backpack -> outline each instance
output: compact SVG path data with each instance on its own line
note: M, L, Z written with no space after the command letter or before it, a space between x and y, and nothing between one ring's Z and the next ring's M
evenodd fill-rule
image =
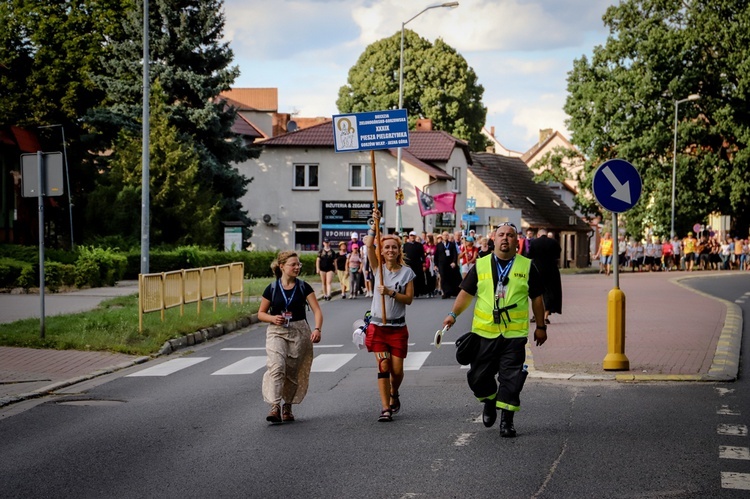
M279 280L277 279L271 283L271 307L275 302L275 298ZM305 281L297 277L296 282L296 288L297 286L302 294L304 291L304 287ZM305 299L305 303L308 311L311 310L309 303Z

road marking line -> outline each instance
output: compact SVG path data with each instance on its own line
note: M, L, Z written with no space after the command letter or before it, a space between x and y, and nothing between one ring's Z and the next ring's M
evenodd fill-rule
M719 457L723 459L731 459L746 460L750 460L750 448L746 447L726 446L719 446Z
M724 415L740 415L740 412L730 409L728 405L722 405L720 409L717 410L717 414Z
M750 490L750 474L745 473L725 472L721 472L721 482L722 488L727 488L745 490Z
M721 435L743 436L747 436L747 426L739 424L719 424L717 427L717 433Z
M407 357L404 360L404 370L407 371L419 370L420 368L429 356L431 352L409 352Z
M734 393L734 389L730 389L718 387L715 387L716 391L718 392L719 396L723 396L728 394L732 394Z
M148 368L126 376L128 377L166 376L209 359L209 357L191 357L171 360L159 365Z
M265 347L233 347L231 348L222 348L221 351L266 351ZM322 348L340 348L344 346L343 344L337 344L325 345L315 344L314 347L315 349Z
M743 299L738 299L734 301L736 302L735 303L741 304L745 303L745 300Z
M266 365L266 357L256 356L250 356L252 357L247 357L215 372L211 375L237 375L252 374Z
M355 357L357 354L320 354L314 358L311 371L314 372L334 372Z
M474 433L462 433L457 437L453 444L455 446L465 446L469 444L469 440L476 434Z

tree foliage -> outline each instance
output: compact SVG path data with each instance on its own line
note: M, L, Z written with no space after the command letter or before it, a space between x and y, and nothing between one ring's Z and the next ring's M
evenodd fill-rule
M150 238L155 244L182 245L188 244L209 245L214 242L220 204L218 195L202 190L199 176L200 158L192 141L182 141L176 126L169 124L165 93L157 80L152 88L150 122L153 138L150 142L150 225L152 229ZM115 142L114 152L108 174L100 176L100 185L91 195L87 219L97 235L119 235L131 240L138 240L141 229L140 218L132 215L140 212L142 171L141 153L142 149L141 134L123 128Z
M167 99L165 110L169 125L176 127L180 142L191 143L200 159L199 181L207 195L220 197L221 203L221 219L250 222L239 202L249 181L230 164L246 160L251 152L244 145L241 138L230 132L237 112L216 99L221 91L228 90L239 73L239 69L231 64L233 54L227 43L221 41L225 20L220 0L152 0L149 5L151 67L151 78L159 80ZM121 38L113 40L109 47L109 57L102 59L102 68L95 80L106 90L105 104L88 116L104 140L99 146L103 149L120 129L139 130L142 113L142 2L133 0L132 6L123 22L124 33ZM215 242L220 241L220 227L216 223Z
M107 39L118 31L125 0L75 0L64 2L56 0L41 0L33 2L18 0L0 1L0 69L0 128L7 129L11 126L18 126L38 133L44 151L63 151L62 136L64 132L67 157L70 175L71 199L76 206L83 206L82 199L92 187L95 176L85 140L88 135L82 119L91 105L100 102L105 94L93 83L92 76L99 64ZM67 195L51 206L47 218L52 221L55 228L67 228ZM10 148L1 152L2 160L14 165L18 164L17 150ZM82 212L74 209L75 226L81 227ZM53 128L41 129L37 127L60 124Z
M681 103L678 107L675 230L682 235L695 223L706 223L709 214L716 212L733 216L735 233L746 236L750 217L750 187L748 142L750 138L750 32L750 4L744 0L718 0L685 2L681 0L626 0L608 9L603 19L610 32L606 45L595 48L590 58L584 56L576 60L568 77L569 95L565 105L572 141L587 158L580 185L589 189L595 168L609 158L623 158L634 164L642 176L644 188L640 202L627 215L627 228L631 234L640 234L647 229L666 236L670 231L675 102L696 93L700 100ZM585 201L591 190L581 193L580 198Z
M432 119L434 127L452 134L467 141L473 150L484 150L487 142L481 131L485 123L487 109L482 103L484 88L478 83L476 74L463 57L440 38L433 44L410 30L404 30L403 106L407 111L410 129L414 129L417 119L421 117ZM399 75L401 36L400 31L390 37L377 41L368 46L348 74L347 84L340 88L337 106L341 113L376 111L397 108L399 99Z

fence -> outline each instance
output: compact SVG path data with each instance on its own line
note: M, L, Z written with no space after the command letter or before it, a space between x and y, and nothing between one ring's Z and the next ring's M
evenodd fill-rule
M228 305L231 306L232 296L239 294L240 303L244 303L244 263L240 262L223 265L160 273L146 274L139 274L139 332L143 332L143 314L160 311L162 323L165 318L165 310L169 308L180 307L180 315L184 314L184 304L196 303L199 316L202 302L211 298L215 312L218 299L226 296Z

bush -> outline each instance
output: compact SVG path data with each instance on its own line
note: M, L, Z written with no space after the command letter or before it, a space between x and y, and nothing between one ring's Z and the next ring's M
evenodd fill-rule
M5 258L0 260L0 288L4 288L9 289L18 286L18 279L21 275L24 268L31 266L27 264Z
M121 280L125 272L127 262L126 257L110 248L99 248L80 246L79 251L80 255L76 263L76 270L75 285L78 287L90 286L91 287L114 286L118 280Z
M17 280L17 285L23 288L27 293L31 287L39 287L39 267L37 263L24 267L20 275Z
M76 275L76 269L74 265L64 264L57 262L45 262L45 281L46 287L52 292L58 292L62 286L71 286L75 285Z

